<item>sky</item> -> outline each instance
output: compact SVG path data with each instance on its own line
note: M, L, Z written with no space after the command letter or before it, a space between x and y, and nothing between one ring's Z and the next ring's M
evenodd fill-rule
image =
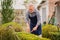
M24 0L20 0L16 1L18 0L13 0L14 4L13 2L13 8L16 9L25 9L24 5L22 5ZM40 0L35 0L39 3L36 4L38 4L42 1ZM1 4L1 0L0 1L0 6ZM0 8L1 10L1 6Z
M37 0L39 4L42 0Z

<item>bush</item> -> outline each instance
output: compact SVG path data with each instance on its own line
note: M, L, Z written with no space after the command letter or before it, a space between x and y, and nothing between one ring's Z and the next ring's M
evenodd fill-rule
M42 27L42 36L47 38L51 37L49 35L49 32L54 32L58 31L56 26L52 25L46 25Z
M50 37L48 37L52 40L60 40L60 32L51 32L49 33Z
M15 32L19 32L24 31L21 25L17 23L13 22L11 22L9 23L3 24L2 27L7 28L7 27L11 28L15 30Z
M23 31L21 26L17 23L13 22L8 23L4 24L0 27L0 40L51 40L46 38L41 38L33 34L22 32Z
M18 38L15 33L13 29L8 28L0 27L0 40L18 40Z
M41 38L33 34L29 34L24 32L18 32L17 34L20 39L23 40L51 40L46 38Z

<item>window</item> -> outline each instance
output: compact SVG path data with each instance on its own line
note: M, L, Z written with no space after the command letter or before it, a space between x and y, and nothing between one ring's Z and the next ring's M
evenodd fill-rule
M46 8L42 8L42 22L46 22Z

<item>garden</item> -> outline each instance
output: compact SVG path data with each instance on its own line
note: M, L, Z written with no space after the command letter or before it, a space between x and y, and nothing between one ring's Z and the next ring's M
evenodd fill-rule
M20 24L13 22L9 22L11 23L7 23L0 26L0 40L60 40L60 32L59 32L57 27L53 25L48 24L50 25L44 25L42 28L42 37L37 36L33 34L25 32L23 29L23 28Z
M42 37L40 37L36 35L29 33L28 33L23 29L26 27L22 26L26 24L23 23L22 25L16 22L11 21L14 19L14 16L15 18L13 10L11 4L12 6L13 1L12 3L12 0L3 0L1 4L3 5L1 5L2 7L2 12L1 10L2 20L0 26L0 40L60 40L60 30L59 26L57 26L49 24L42 25Z

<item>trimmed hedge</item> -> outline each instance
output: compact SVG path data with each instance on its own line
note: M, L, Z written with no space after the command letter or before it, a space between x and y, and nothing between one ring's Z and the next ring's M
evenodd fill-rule
M58 30L57 26L52 25L48 24L50 25L44 25L42 28L42 36L46 38L48 38L52 40L60 40L60 32L58 32Z
M48 37L52 40L60 40L60 32L51 32L49 33L50 37Z
M0 40L18 40L18 37L16 35L14 30L13 29L3 28L5 27L0 27Z
M42 27L42 36L47 38L51 37L49 35L49 32L54 32L58 31L57 27L53 25L48 24L50 25L46 25Z
M20 40L20 38L18 38L18 35L17 37L16 32L22 32L23 30L22 26L20 24L13 22L9 22L11 23L7 23L0 26L0 40Z
M17 34L20 39L23 40L51 40L46 38L41 38L33 34L31 34L23 32L18 32Z
M3 24L0 28L0 40L51 40L46 38L41 38L33 34L22 32L23 30L21 25L20 27L20 24L14 22L10 22L10 23Z
M0 27L7 28L12 28L12 29L16 31L14 32L20 32L24 31L22 26L20 24L13 22L11 22L9 23L4 24Z

